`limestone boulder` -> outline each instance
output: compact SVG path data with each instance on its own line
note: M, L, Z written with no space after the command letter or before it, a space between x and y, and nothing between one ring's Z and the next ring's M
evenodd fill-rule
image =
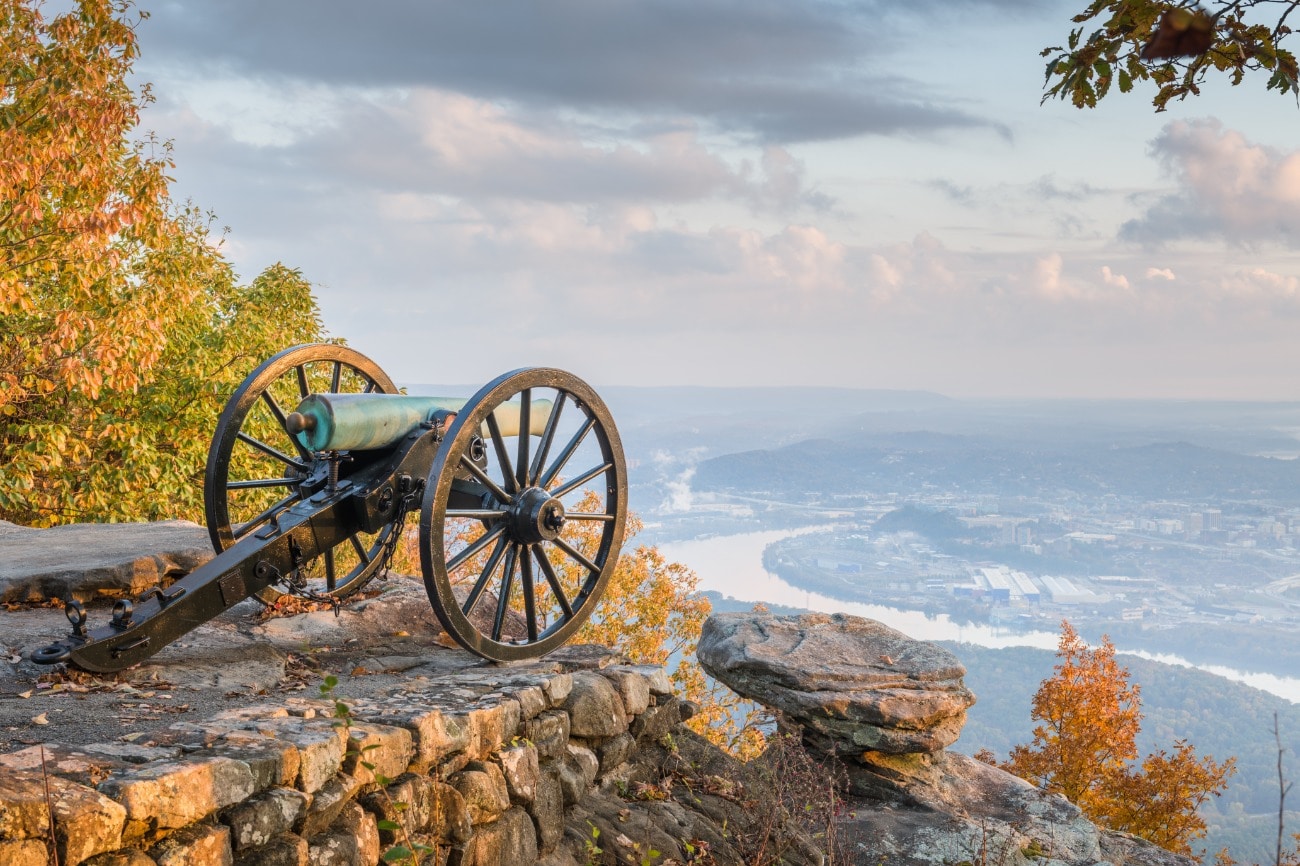
M182 829L166 837L150 850L150 855L159 866L233 866L233 858L229 828L222 825L197 824Z
M0 772L0 840L41 840L41 851L48 836L49 808L53 809L55 838L60 863L75 866L92 856L119 848L126 816L125 808L94 790L57 776L43 776L39 771L6 769ZM0 856L0 863L10 862Z
M140 524L73 524L41 530L0 521L0 602L18 602L73 598L86 602L98 597L136 596L157 583L165 586L209 560L215 555L206 529L192 522L175 520Z
M507 784L501 768L495 764L474 761L466 769L451 778L450 783L463 797L473 825L489 823L510 808L510 799Z
M573 675L573 688L566 698L563 707L570 717L570 736L594 739L601 739L615 736L627 730L629 722L621 697L609 680L597 673L583 671Z
M841 756L858 756L865 752L902 754L938 752L955 742L975 697L962 683L965 670L952 653L932 643L917 641L877 621L846 615L808 614L788 617L757 613L731 613L712 616L704 623L697 656L706 671L742 695L782 713L786 721L802 726L806 743L820 752Z

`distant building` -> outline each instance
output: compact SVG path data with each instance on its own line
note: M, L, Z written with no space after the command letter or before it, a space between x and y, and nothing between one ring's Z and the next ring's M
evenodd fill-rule
M1069 578L1043 575L1039 579L1045 592L1052 603L1064 605L1094 603L1105 600L1102 596L1076 586Z

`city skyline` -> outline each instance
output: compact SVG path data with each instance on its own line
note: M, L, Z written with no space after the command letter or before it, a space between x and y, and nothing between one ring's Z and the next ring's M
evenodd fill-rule
M141 124L175 143L174 195L214 211L230 257L245 280L276 260L299 268L316 286L327 326L405 382L478 382L517 365L555 365L603 385L816 385L929 390L957 397L1296 399L1290 373L1300 356L1292 331L1300 316L1300 154L1294 144L1300 108L1250 78L1238 89L1216 81L1200 96L1156 116L1146 94L1114 95L1092 112L1055 102L1040 106L1044 46L1065 40L1075 6L1012 0L897 6L881 2L765 4L708 2L455 5L231 4L213 8L143 2L138 75L157 97Z

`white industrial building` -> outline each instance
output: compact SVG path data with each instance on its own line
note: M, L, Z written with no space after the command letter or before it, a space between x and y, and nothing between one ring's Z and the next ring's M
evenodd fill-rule
M1041 576L1039 579L1049 599L1052 603L1065 605L1091 603L1106 601L1104 597L1077 586L1068 578L1048 576Z

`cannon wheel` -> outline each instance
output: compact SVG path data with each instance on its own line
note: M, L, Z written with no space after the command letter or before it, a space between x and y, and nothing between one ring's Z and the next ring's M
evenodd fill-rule
M204 491L206 521L215 550L220 553L301 498L300 484L323 470L321 458L301 446L285 429L285 418L302 398L313 392L347 393L360 392L397 393L394 383L373 361L352 349L334 344L305 344L282 351L257 367L230 397L218 421L208 455ZM345 597L361 589L382 564L382 548L393 528L391 524L372 536L352 535L347 542L323 553L323 569L314 561L307 566L307 588L317 593ZM255 595L262 603L273 604L284 594L274 587L265 587Z
M590 616L617 563L626 521L627 477L621 442L606 405L587 384L563 370L532 368L507 373L482 388L454 419L433 462L422 505L420 543L424 582L441 626L464 648L488 660L509 661L538 657L562 645ZM518 404L519 427L534 435L505 436L495 410L508 400Z

